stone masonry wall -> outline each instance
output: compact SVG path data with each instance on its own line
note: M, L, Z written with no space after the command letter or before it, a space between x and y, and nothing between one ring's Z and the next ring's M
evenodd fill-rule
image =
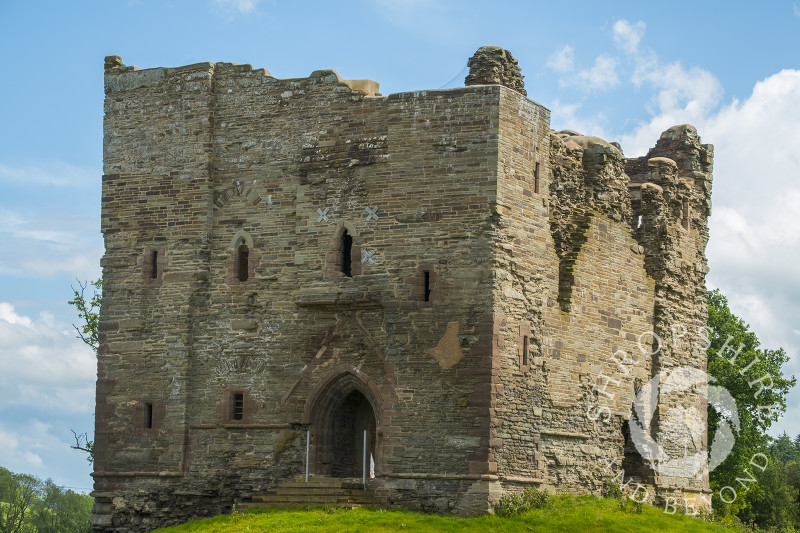
M248 66L204 63L176 69L137 70L119 65L107 71L103 227L106 243L98 397L95 528L132 531L224 511L235 501L303 472L304 430L313 431L314 398L325 398L333 377L353 375L372 403L377 423L376 486L395 500L418 506L437 498L439 508L454 508L489 469L489 380L493 332L491 231L499 87L488 86L372 97L349 86L374 88L376 84L344 82L333 71L319 71L304 79L279 80ZM344 230L353 238L353 278L340 273L337 248ZM244 282L237 278L236 249L242 243L249 247L249 275ZM160 505L173 492L204 503L174 507L171 516ZM243 394L243 419L230 420L230 394ZM160 413L157 426L141 428L147 403ZM432 283L428 302L420 292L425 270ZM413 495L401 490L414 484ZM429 479L413 478L422 471Z

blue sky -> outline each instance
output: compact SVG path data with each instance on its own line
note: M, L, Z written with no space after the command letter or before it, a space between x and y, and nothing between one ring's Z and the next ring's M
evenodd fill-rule
M481 45L503 45L519 59L529 97L551 108L553 129L571 129L621 142L627 156L642 155L668 126L687 122L696 125L704 141L716 145L709 285L723 289L736 313L745 319L768 347L784 346L792 356L787 371L800 373L800 181L800 6L792 2L747 3L699 2L481 2L450 0L353 0L347 3L252 0L205 0L191 1L108 0L79 2L0 2L0 251L0 466L48 477L78 490L91 490L90 466L80 454L69 449L72 427L81 432L93 429L94 356L69 331L76 318L67 304L74 279L97 279L103 244L99 231L103 96L103 57L117 53L126 64L145 68L211 61L250 63L279 77L301 77L321 68L334 68L345 78L380 81L382 93L462 85L467 58ZM800 434L800 391L790 395L790 412L774 429Z

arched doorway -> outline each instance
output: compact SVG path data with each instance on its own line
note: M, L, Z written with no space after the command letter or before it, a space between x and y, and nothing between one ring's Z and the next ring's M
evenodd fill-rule
M367 452L366 457L366 477L369 478L374 469L370 467L378 462L378 413L376 396L367 385L351 373L347 372L324 382L312 396L306 409L307 420L310 424L312 438L310 474L337 477L362 477L364 460L364 432L366 431Z

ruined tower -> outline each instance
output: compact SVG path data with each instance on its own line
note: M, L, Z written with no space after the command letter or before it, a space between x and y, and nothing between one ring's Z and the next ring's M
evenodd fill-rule
M94 528L109 531L138 531L222 512L304 472L307 451L311 476L367 477L368 488L390 505L469 514L489 511L500 495L537 485L559 491L599 493L605 481L625 468L652 502L676 492L697 499L708 492L707 473L656 472L637 450L634 435L675 433L666 409L651 422L632 415L632 406L658 373L678 366L705 370L705 354L692 339L692 328L705 323L705 249L710 201L712 151L689 125L669 129L645 158L625 159L619 146L569 131L551 132L548 109L527 98L518 62L502 48L484 47L471 60L465 87L381 95L372 80L342 80L334 70L315 71L308 78L280 79L248 65L213 63L141 70L106 57L102 223L105 246L96 411ZM701 393L687 389L668 400L673 409L701 408ZM680 442L683 451L705 451L705 435ZM689 332L672 340L674 324L684 324ZM662 441L668 454L678 444Z

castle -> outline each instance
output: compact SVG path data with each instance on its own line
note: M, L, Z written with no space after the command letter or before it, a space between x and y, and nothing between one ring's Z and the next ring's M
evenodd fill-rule
M569 131L551 132L549 109L527 98L517 60L500 47L483 47L471 58L465 87L381 95L373 80L344 80L333 70L314 71L308 78L278 79L249 65L214 63L140 70L111 55L105 61L104 172L102 183L103 283L96 409L93 528L104 531L138 531L229 511L232 505L308 472L314 477L366 478L367 488L389 505L463 514L487 513L500 496L532 487L597 495L614 476L651 503L673 495L702 503L709 493L707 470L691 475L653 468L630 437L634 429L652 436L666 455L705 454L705 402L696 390L675 391L649 422L632 416L631 405L659 372L679 367L705 370L706 354L690 332L706 323L705 278L713 151L688 124L667 129L645 157L626 159L619 145ZM700 429L667 423L669 409L700 413Z

